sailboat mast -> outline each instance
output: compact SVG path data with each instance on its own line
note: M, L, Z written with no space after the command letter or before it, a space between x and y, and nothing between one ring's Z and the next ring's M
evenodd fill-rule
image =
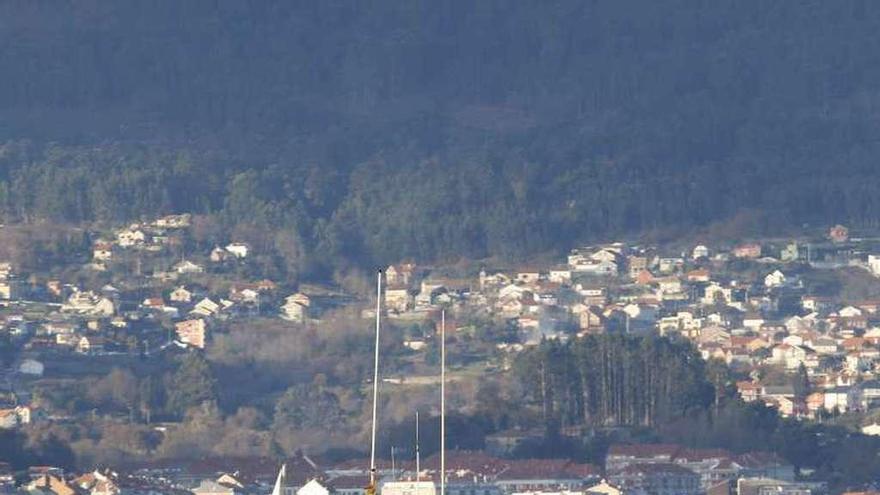
M380 269L377 273L377 295L375 320L376 324L375 335L374 363L373 386L372 420L370 466L370 486L375 490L376 476L377 472L376 465L376 448L377 426L378 389L379 379L379 361L380 325L382 290L382 273Z
M415 420L415 450L416 472L416 481L420 481L420 457L419 434L419 413L420 412L416 411Z
M441 436L440 440L441 446L440 485L440 495L445 495L446 467L445 463L446 447L446 422L445 413L446 409L445 400L445 380L446 354L445 309L441 311L441 404Z
M284 495L284 488L287 483L286 476L286 463L283 463L280 469L274 486L271 495Z

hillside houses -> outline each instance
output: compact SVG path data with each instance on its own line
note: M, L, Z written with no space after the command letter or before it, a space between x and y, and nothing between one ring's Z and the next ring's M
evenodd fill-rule
M175 272L182 275L191 274L195 274L204 273L205 268L199 264L189 260L184 260L175 264L173 268Z
M295 293L285 298L284 304L280 308L281 318L303 324L310 316L311 299L308 295L301 293Z
M186 320L176 323L175 328L178 339L183 343L201 349L205 348L208 336L208 332L206 320L201 318Z
M190 227L192 216L186 213L184 214L174 214L161 217L155 220L152 224L155 227L161 229L184 229Z
M873 390L855 385L880 379L880 299L864 290L857 300L846 300L832 283L822 282L824 270L880 268L880 245L855 246L850 238L832 243L824 238L724 243L712 238L666 246L636 245L618 242L576 247L564 256L546 257L522 265L482 266L430 267L405 259L383 267L382 311L402 329L437 320L441 309L454 318L469 319L470 335L479 335L479 324L505 330L498 342L479 342L482 360L487 347L513 353L547 339L574 339L600 333L629 333L690 340L703 358L723 360L738 376L742 398L772 404L786 415L812 418L833 410L868 411L878 406ZM237 323L254 317L287 328L301 326L320 329L326 309L350 304L353 315L373 306L362 290L347 290L329 283L316 289L282 274L276 277L263 251L271 248L253 239L219 237L193 244L190 217L173 215L89 234L81 258L103 265L104 273L82 272L82 264L49 274L20 274L7 263L0 263L0 302L14 315L28 320L7 325L27 351L72 353L85 360L110 355L144 355L174 345L180 348L210 349L213 334L221 334ZM780 390L755 378L766 367L790 376L806 375L808 390ZM413 353L431 351L431 339L410 335L400 341Z
M762 253L762 248L760 244L756 243L746 243L737 246L733 249L731 253L733 257L738 258L756 259L760 257Z
M110 299L101 296L92 291L85 291L75 290L61 307L62 311L83 315L96 316L112 316L116 311L113 303Z
M724 361L733 373L736 390L743 401L769 405L784 416L806 420L842 413L873 413L880 405L880 300L869 291L827 291L847 273L832 278L799 255L782 256L783 251L801 252L789 242L757 242L734 246L703 239L696 243L667 246L639 246L617 243L580 247L565 256L543 258L524 265L431 267L404 260L384 267L382 306L402 355L419 363L436 350L435 323L444 309L457 343L480 366L508 369L515 353L546 340L567 341L604 333L650 335L689 340L702 359ZM152 359L173 353L210 353L238 343L225 334L264 326L273 330L252 338L268 338L279 332L334 333L330 308L345 306L344 318L373 317L375 300L365 287L374 288L371 275L352 282L350 287L314 284L284 274L257 270L265 244L214 238L192 249L192 243L174 244L174 236L186 234L187 220L170 218L101 233L83 244L82 260L102 261L108 270L103 273L59 270L46 274L17 273L11 265L0 263L0 299L6 310L0 324L28 356L9 369L29 380L56 378L61 360L79 368ZM478 489L491 495L585 489L600 485L625 492L696 493L744 477L789 478L791 467L764 453L737 455L723 451L686 449L673 445L638 446L612 445L603 472L596 467L551 461L533 462L531 466L486 458L486 462L505 468L477 480L461 475L450 486L451 494L468 495ZM190 487L201 492L243 492L213 474ZM324 486L333 493L363 494L351 479L331 475ZM6 405L0 411L0 427L20 427L22 419ZM845 257L846 242L825 251ZM864 251L850 249L852 261L864 262ZM97 475L81 480L83 485L98 486ZM4 293L3 282L15 283Z
M239 242L234 242L226 245L224 250L236 258L241 259L247 258L251 250L249 245L245 243Z
M9 408L0 408L0 429L12 429L32 423L32 412L30 408L26 406L16 406Z
M576 249L568 255L565 266L525 267L502 273L481 271L474 290L458 300L466 306L478 306L497 319L510 320L520 329L522 342L528 345L546 332L546 322L552 321L553 335L580 335L605 332L651 332L693 340L704 359L720 359L743 374L760 366L774 366L789 374L805 370L816 388L832 388L838 377L856 374L870 378L880 365L878 344L880 335L879 305L870 301L842 304L825 296L808 293L800 275L772 257L789 249L791 264L801 260L796 243L788 243L774 251L759 243L743 243L727 250L702 244L693 248L689 256L665 256L619 243L611 245ZM762 400L779 408L783 414L797 416L816 414L827 409L824 399L818 409L806 407L806 398L771 390L758 384L741 389L752 400ZM404 312L428 301L425 288L405 290L392 287L385 292L388 311ZM753 260L754 268L750 273L732 273L727 267L728 260ZM847 408L875 408L872 401L847 401ZM831 394L827 406L843 404L838 394ZM614 264L613 269L597 270L601 264ZM870 342L856 335L870 336Z
M416 264L409 262L394 265L390 265L384 270L385 281L387 285L394 287L407 287L415 282L416 270Z

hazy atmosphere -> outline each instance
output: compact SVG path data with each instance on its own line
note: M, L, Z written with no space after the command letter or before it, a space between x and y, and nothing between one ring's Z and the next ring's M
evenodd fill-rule
M383 1L169 0L0 1L0 494L79 495L809 495L874 494L880 487L880 22L880 3L868 1L430 0Z

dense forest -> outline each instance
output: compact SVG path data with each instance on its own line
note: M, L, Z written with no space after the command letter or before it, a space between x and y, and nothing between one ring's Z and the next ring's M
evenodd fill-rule
M158 2L6 2L0 9L0 210L7 221L116 221L180 210L219 216L225 225L252 223L283 229L301 244L303 269L319 273L338 259L363 264L404 258L519 257L622 234L705 226L749 211L771 227L838 222L873 227L880 212L877 130L880 6L875 2L648 1L383 2L165 1Z
M838 426L781 418L776 410L759 402L743 403L733 385L734 377L724 363L717 361L704 362L689 342L649 336L639 337L605 334L566 343L545 342L518 357L515 367L518 399L497 406L508 411L516 425L539 425L544 427L545 437L541 443L524 445L523 451L531 455L567 455L601 464L608 444L614 442L670 442L700 448L723 448L734 452L773 451L794 465L835 486L850 486L873 481L880 466L880 440ZM579 442L563 435L565 427L574 427L586 433ZM629 438L614 437L621 431L629 431Z
M541 404L543 423L558 426L583 425L601 426L606 425L655 426L672 418L681 417L692 411L707 408L713 398L713 385L708 381L704 362L689 344L677 344L665 339L644 338L636 339L622 335L607 335L600 337L590 336L566 345L550 342L524 353L519 359L517 371L529 397Z

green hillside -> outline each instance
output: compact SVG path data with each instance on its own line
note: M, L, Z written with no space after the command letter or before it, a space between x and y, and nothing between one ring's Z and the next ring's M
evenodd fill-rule
M647 1L432 1L378 2L168 1L154 2L3 2L0 6L0 206L7 221L49 219L65 221L124 220L178 210L213 214L229 229L242 222L291 232L313 265L343 258L365 264L409 257L428 260L495 255L518 257L621 234L703 226L749 210L776 226L822 225L834 222L873 227L879 214L880 88L880 5L873 2Z

